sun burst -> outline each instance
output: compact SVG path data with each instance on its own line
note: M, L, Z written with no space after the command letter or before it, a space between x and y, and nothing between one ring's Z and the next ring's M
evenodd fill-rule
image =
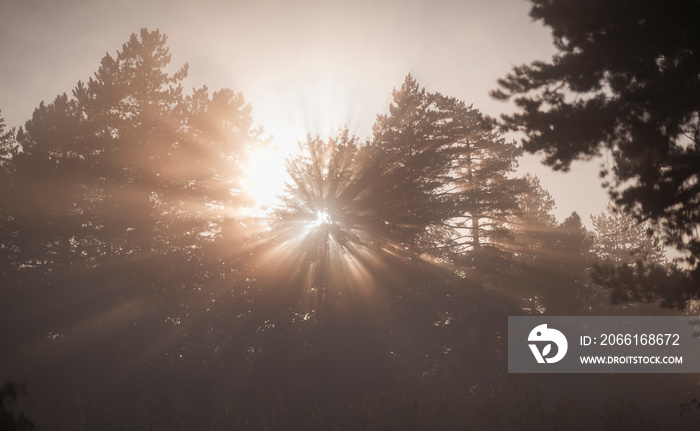
M315 227L320 227L325 225L329 225L333 222L330 216L327 211L323 210L316 213L316 217L311 224Z

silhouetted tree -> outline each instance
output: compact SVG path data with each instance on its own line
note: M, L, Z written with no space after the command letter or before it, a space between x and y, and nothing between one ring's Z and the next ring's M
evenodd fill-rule
M565 315L574 315L586 309L591 304L595 304L598 298L591 298L591 286L587 276L587 271L590 266L591 258L590 252L592 243L591 235L584 226L579 215L574 212L561 223L555 232L554 243L549 246L547 260L556 277L547 284L543 297L550 313L556 310Z
M590 233L584 227L579 216L574 212L560 224L547 219L535 221L525 213L513 223L515 229L512 242L506 245L511 251L485 255L475 254L471 259L473 268L484 268L487 280L517 297L521 313L559 315L580 314L590 312L590 308L604 300L600 295L591 284L587 272L592 261L590 250L592 242ZM546 205L551 202L543 194L541 204ZM534 199L532 193L528 200Z
M95 139L90 148L100 154L96 158L97 180L104 191L100 209L104 225L101 230L107 254L150 253L157 248L157 234L158 204L162 202L169 172L165 171L168 165L168 157L179 140L182 104L182 81L187 73L187 65L171 76L164 70L170 61L170 53L165 44L166 36L143 29L138 37L134 33L114 58L108 54L102 59L100 68L87 83L79 82L74 93L83 115L91 122Z
M592 157L604 152L610 155L614 164L601 172L608 177L606 184L616 202L639 219L650 222L667 242L690 253L691 264L700 256L698 229L700 222L700 186L696 177L700 168L698 140L700 136L700 90L697 84L699 31L696 23L700 15L700 6L693 1L660 2L550 1L534 0L530 15L551 28L557 52L549 63L540 61L514 68L513 72L499 82L501 89L491 93L498 99L514 98L520 112L503 116L503 128L525 133L524 148L530 152L544 152L546 164L556 169L567 169L573 160Z
M517 292L521 297L522 311L534 314L560 314L576 311L577 307L583 308L583 296L581 291L587 282L588 248L591 243L585 239L589 237L575 212L561 224L558 224L552 212L555 207L555 202L551 195L543 188L538 178L527 173L523 178L528 186L518 197L519 210L508 219L511 235L508 241L501 247L509 252L503 256L502 268L493 272L509 276L511 281L505 282L513 292Z
M316 138L300 143L300 154L289 161L287 167L291 180L287 186L277 215L283 224L279 229L287 235L306 237L309 245L300 247L306 253L321 253L325 256L332 252L327 249L321 250L329 240L338 251L356 256L363 250L386 240L386 230L379 217L376 182L379 174L369 157L367 149L345 129L337 136L326 141ZM307 259L313 261L327 258L315 254Z
M17 136L22 149L12 160L14 181L12 210L14 216L21 224L19 237L21 262L29 268L44 272L54 267L67 267L72 265L89 246L86 242L91 225L88 214L89 192L86 187L89 158L82 118L76 102L64 94L57 97L53 103L47 105L42 102Z
M504 233L503 224L507 215L517 207L517 194L523 189L522 181L508 177L517 165L516 159L521 150L513 143L508 143L495 132L479 111L459 100L436 93L428 93L408 74L400 89L394 91L388 114L378 115L371 144L374 159L381 167L381 203L382 217L399 240L410 248L415 248L422 235L429 234L419 249L434 253L441 248L450 248L454 252L478 246L489 241L493 243Z
M528 173L523 178L526 184L526 188L518 197L518 211L511 216L509 224L512 232L512 239L509 244L510 250L518 254L537 254L539 250L550 238L557 225L556 219L552 212L556 205L552 196L542 186L538 177Z

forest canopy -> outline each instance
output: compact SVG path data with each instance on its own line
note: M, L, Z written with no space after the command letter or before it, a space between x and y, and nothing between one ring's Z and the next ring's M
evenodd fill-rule
M687 280L687 273L667 262L657 237L647 235L648 226L614 206L593 219L594 230L588 230L577 212L559 223L552 213L556 203L535 175L516 173L521 144L507 140L478 109L457 98L426 90L410 74L394 89L388 111L377 116L371 136L359 138L346 129L329 138L309 136L286 164L290 179L275 211L263 217L250 210L254 200L246 186L246 166L253 152L270 144L241 94L227 88L212 92L205 86L186 92L187 64L172 73L166 35L144 29L130 38L115 55L106 54L94 75L48 103L41 103L19 131L0 124L0 313L15 319L14 332L3 341L2 367L63 387L63 375L80 375L69 384L77 391L99 394L102 386L120 387L128 398L128 384L150 390L149 382L157 381L164 397L181 387L195 389L188 395L204 401L224 395L238 401L251 393L280 393L292 398L301 390L314 406L330 392L347 395L392 390L398 382L418 382L429 387L464 387L494 395L505 372L506 315L579 315L611 312L615 300L617 313L651 312L659 305L685 309L689 295L671 301L661 292L645 290L636 268L654 268L656 278ZM602 270L590 277L593 266L621 272L632 281L620 286ZM533 131L525 142L526 151L535 148ZM515 92L515 75L502 84ZM523 116L503 120L513 129Z

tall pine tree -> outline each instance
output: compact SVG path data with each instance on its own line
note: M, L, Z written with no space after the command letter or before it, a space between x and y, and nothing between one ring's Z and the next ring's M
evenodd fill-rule
M504 232L503 225L508 214L517 208L517 195L523 190L524 182L510 177L517 164L516 159L521 150L514 144L507 142L494 131L479 111L459 100L436 93L427 93L409 74L400 89L394 91L388 114L378 116L374 126L373 155L382 168L381 188L383 195L381 200L382 216L401 243L413 248L423 240L421 250L436 253L441 247L457 251L478 247L484 243L496 243Z

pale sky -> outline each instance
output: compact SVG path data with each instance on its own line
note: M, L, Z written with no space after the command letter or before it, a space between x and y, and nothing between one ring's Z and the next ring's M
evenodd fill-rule
M522 0L338 1L303 0L297 1L202 1L18 0L5 0L0 18L0 109L9 126L21 126L41 101L51 102L59 93L70 93L77 81L91 78L105 53L115 54L132 33L138 33L140 28L159 29L167 35L174 69L187 62L191 71L184 84L187 90L205 85L214 90L225 87L241 92L253 108L253 119L275 137L280 150L276 159L262 159L263 172L279 171L282 157L297 147L295 141L308 133L333 134L344 125L361 137L369 136L376 115L388 111L392 88L399 86L408 72L429 90L461 99L493 117L512 108L487 96L513 65L550 58L554 50L548 30L528 18L529 2ZM577 164L569 174L554 173L538 163L539 157L532 155L521 160L521 171L535 173L557 201L556 215L560 221L574 210L590 225L588 214L602 212L608 199L597 177L597 164Z

